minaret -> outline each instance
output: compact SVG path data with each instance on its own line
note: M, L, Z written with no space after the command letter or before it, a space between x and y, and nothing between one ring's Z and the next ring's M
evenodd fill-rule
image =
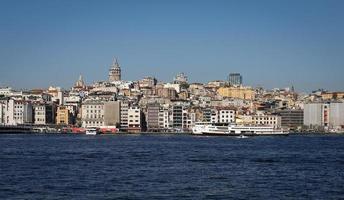
M118 81L122 80L121 79L121 69L117 59L118 58L114 58L113 61L112 65L110 66L109 75L109 82Z

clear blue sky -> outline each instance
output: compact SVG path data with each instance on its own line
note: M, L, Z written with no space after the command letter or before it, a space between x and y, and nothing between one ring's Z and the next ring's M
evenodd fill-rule
M195 0L158 0L154 1L146 0L99 1L79 0L44 0L40 1L30 0L0 0L0 86L11 86L15 88L43 88L51 85L69 88L82 73L87 83L107 79L108 70L114 56L118 56L122 69L122 77L126 80L136 80L146 76L154 76L163 81L170 81L177 72L186 72L191 82L206 82L212 80L225 79L229 72L238 72L243 75L245 85L262 86L268 88L294 86L299 91L309 91L320 88L332 90L344 90L344 0L232 0L211 0L207 1Z

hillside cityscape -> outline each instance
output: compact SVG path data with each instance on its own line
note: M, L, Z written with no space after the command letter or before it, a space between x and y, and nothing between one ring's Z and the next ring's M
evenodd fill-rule
M186 74L180 73L175 76L172 82L165 83L160 81L155 77L144 77L140 80L132 81L122 80L122 73L120 64L116 58L109 68L108 81L100 81L87 85L81 75L74 85L68 90L52 86L46 89L34 89L22 91L17 91L9 87L1 87L0 92L0 126L5 127L29 127L40 131L83 132L85 128L94 127L101 129L104 133L125 132L131 133L150 132L190 132L196 122L248 124L253 125L263 125L281 128L296 132L342 132L344 128L344 92L320 90L307 94L298 94L292 85L288 88L268 90L260 87L256 88L245 85L243 76L239 73L228 72L228 77L220 77L226 80L216 80L206 83L190 83Z

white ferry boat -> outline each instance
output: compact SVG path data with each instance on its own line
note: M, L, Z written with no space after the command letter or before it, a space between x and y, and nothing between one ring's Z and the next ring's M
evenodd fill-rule
M98 129L94 127L88 127L90 128L86 128L86 135L97 135L98 133Z
M281 129L274 128L273 126L255 125L246 125L228 124L230 125L222 124L207 124L203 122L204 123L196 123L192 130L193 130L193 134L202 135L214 135L235 136L252 136L273 135L287 135L290 133Z
M199 135L203 134L204 131L208 130L208 127L213 124L209 123L211 122L196 122L194 127L192 129L193 134Z

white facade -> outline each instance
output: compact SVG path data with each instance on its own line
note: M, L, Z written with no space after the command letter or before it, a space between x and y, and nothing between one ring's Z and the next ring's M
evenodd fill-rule
M0 95L9 96L14 92L12 89L13 88L7 87L3 88L0 88Z
M128 115L129 103L126 101L121 101L120 106L120 126L123 130L124 129L128 128Z
M85 101L82 105L82 127L97 127L104 126L104 103L100 101L87 100L89 101Z
M128 110L128 127L131 128L140 128L141 126L141 111L139 107L130 107Z
M170 124L170 119L169 110L167 109L161 109L159 112L159 128L162 129L168 129Z
M304 104L304 125L307 126L311 127L314 126L328 126L329 116L329 104L319 103L307 103L309 104Z
M192 112L189 112L188 114L187 125L187 129L192 130L192 127L194 127L196 122L196 113Z
M329 113L330 123L329 123L331 128L342 128L340 127L344 126L344 103L331 103L330 105L330 109Z
M180 84L176 84L166 83L165 85L164 83L164 88L171 88L175 89L177 93L180 93Z
M34 116L34 124L41 125L51 124L55 123L55 116L56 114L55 109L53 105L45 104L41 104L43 105L35 105L33 106Z
M17 125L21 124L32 123L33 121L33 113L32 104L29 102L19 100L15 100L11 99L7 101L6 102L4 108L4 123L7 125Z
M64 106L66 106L73 116L75 116L79 113L80 103L81 105L81 100L80 96L67 96L69 97L64 97Z
M44 105L38 105L34 106L34 124L46 124L46 110Z
M234 123L235 121L235 111L233 110L220 110L219 113L219 122L222 123Z
M57 99L59 100L59 105L64 105L64 95L62 91L58 91Z
M229 110L225 109L221 110L214 110L216 109L212 110L211 119L211 123L234 123L235 121L235 111L233 110Z
M91 90L91 92L99 92L97 91L105 92L109 92L118 93L118 88L115 86L103 86L101 87L96 87Z

